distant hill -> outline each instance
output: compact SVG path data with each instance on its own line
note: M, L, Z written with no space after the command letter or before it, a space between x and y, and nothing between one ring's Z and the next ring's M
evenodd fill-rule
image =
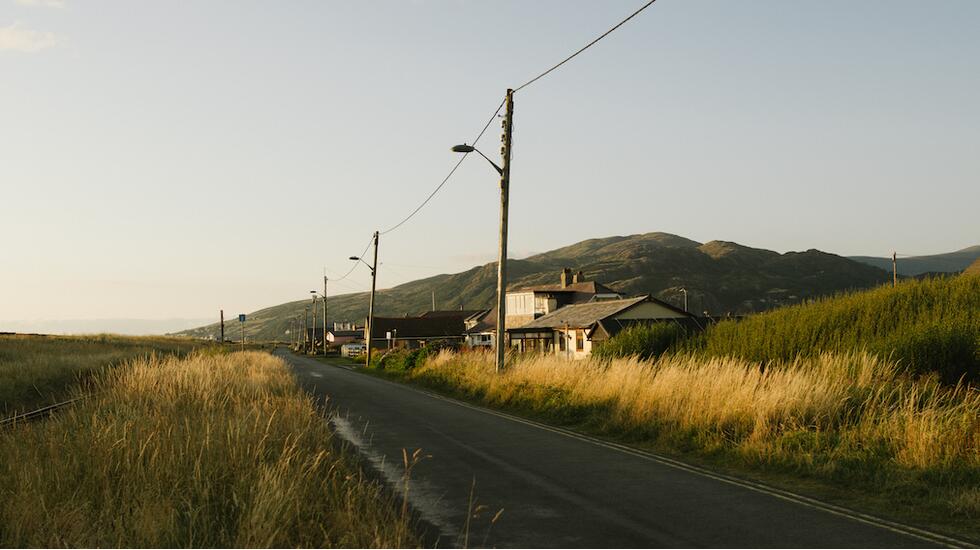
M682 287L688 290L689 310L716 314L756 312L850 289L868 288L890 280L889 274L879 269L839 256L815 250L782 254L724 241L701 243L665 232L587 240L528 258L508 261L509 289L559 281L560 270L565 267L583 271L586 279L598 281L629 295L648 293L679 306L683 305ZM430 308L431 291L436 291L440 309L491 307L494 299L496 279L496 262L453 274L444 274L410 282L377 292L376 314L383 316L417 314ZM252 338L287 340L291 320L302 315L309 302L303 299L249 313L246 332ZM330 320L364 320L367 312L367 292L329 297L328 316ZM218 333L218 324L213 324L179 333L188 336L209 337ZM238 338L237 321L226 325L226 337Z
M962 271L975 261L980 258L980 244L954 252L932 255L908 257L899 257L897 263L897 270L900 275L911 276L921 275L927 273L953 273ZM850 259L886 270L891 273L892 267L892 259L888 257L852 256Z

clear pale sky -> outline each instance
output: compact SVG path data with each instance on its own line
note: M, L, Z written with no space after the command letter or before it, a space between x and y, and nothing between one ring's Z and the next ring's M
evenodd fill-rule
M511 86L518 85L567 55L641 5L642 1L440 1L150 2L79 0L0 0L0 319L210 318L303 298L320 285L324 266L333 278L345 273L374 230L388 228L409 213L438 183L457 159L448 147L473 138ZM663 231L702 241L718 239L782 251L816 248L845 255L936 254L980 243L980 1L660 1L580 57L516 95L510 245L515 258L594 237ZM380 287L491 262L497 249L497 177L481 158L472 155L447 186L414 220L381 239ZM366 290L369 276L363 267L331 292ZM480 145L489 156L497 157L499 128L496 122Z

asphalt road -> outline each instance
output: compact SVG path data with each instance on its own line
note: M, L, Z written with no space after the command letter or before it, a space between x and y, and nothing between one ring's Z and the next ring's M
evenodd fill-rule
M335 426L399 492L402 488L403 450L421 449L426 457L412 469L408 498L416 510L442 533L437 546L552 547L935 547L951 542L900 526L859 517L760 486L752 486L651 455L442 398L405 386L284 352L276 352L289 362L303 388L319 398L327 398ZM466 529L468 511L482 505L479 511ZM494 525L490 519L502 508L502 513Z

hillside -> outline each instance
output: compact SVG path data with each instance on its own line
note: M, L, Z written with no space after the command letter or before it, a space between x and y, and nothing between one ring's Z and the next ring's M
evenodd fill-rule
M899 257L897 263L897 270L900 275L913 276L929 273L953 273L963 271L972 263L980 259L980 244L954 252L932 255L908 257ZM888 257L852 256L850 259L891 272L892 266L892 259Z
M888 274L881 270L835 255L815 250L782 254L723 241L701 243L664 232L588 240L528 258L508 261L509 289L544 283L557 283L560 270L565 267L583 271L586 279L599 281L626 294L650 294L680 306L683 302L681 287L689 292L689 308L693 311L745 313L764 310L846 290L871 287L890 280ZM489 307L493 302L496 279L496 263L491 263L454 274L442 274L378 291L376 310L378 316L416 314L428 309L433 289L440 298L440 306L447 309ZM250 313L246 331L250 337L262 339L287 339L290 320L303 313L307 300L299 300ZM329 320L362 320L366 315L368 302L366 292L329 297L328 309ZM187 336L208 337L218 334L217 323L179 333ZM237 321L226 326L228 338L238 338Z
M684 342L685 350L723 357L733 356L754 361L788 361L798 356L810 356L826 352L872 351L919 372L937 372L945 382L954 383L962 377L975 381L980 373L980 277L971 275L905 281L896 288L886 285L870 290L841 295L767 312L739 321L723 321Z

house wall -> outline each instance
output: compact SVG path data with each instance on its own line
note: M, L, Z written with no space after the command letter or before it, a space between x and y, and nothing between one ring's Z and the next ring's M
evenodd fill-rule
M592 344L585 333L585 329L569 329L567 332L563 329L554 330L553 352L556 356L576 360L585 359L591 354ZM577 350L576 338L578 334L582 339L583 349ZM562 339L565 343L565 348L562 350Z

